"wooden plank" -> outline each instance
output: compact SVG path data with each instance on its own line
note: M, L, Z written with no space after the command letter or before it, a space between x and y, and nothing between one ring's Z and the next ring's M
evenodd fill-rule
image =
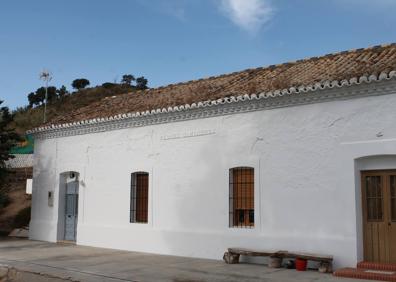
M328 262L332 262L333 260L333 256L329 255L324 255L308 253L298 252L288 252L285 257L290 258L297 258L309 260L313 261Z
M259 250L261 251L248 249L240 248L228 248L228 252L232 254L236 254L248 256L270 256L283 257L284 254L288 252L286 251L267 251Z
M366 235L364 249L365 255L364 259L367 261L374 261L373 241L373 223L370 223L366 221L366 225L365 234Z
M272 257L293 258L298 258L315 261L324 262L332 262L333 260L333 256L329 255L324 255L316 254L301 252L276 251L270 251L256 250L241 248L228 248L228 252L232 254L235 254L249 256L268 256Z
M389 262L387 254L387 238L388 226L385 224L378 224L378 229L379 239L378 243L379 259L380 262Z

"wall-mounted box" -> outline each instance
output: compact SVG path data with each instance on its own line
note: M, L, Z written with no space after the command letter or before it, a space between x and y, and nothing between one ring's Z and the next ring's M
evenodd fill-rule
M49 207L53 207L54 197L54 192L52 191L48 191L48 205Z

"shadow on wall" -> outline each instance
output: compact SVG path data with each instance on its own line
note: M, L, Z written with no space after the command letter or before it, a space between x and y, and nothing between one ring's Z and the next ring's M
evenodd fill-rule
M169 171L163 171L160 175L166 175L167 179L162 179L161 182L157 181L156 185L163 183L173 183L168 186L169 192L167 204L168 208L162 204L161 209L173 210L171 224L167 232L163 233L162 243L167 246L167 253L198 257L211 257L221 260L225 251L228 246L226 242L231 240L235 241L234 247L238 245L248 247L248 239L238 243L238 238L243 230L236 230L231 235L229 224L229 169L236 166L249 166L258 158L253 154L249 154L250 147L240 143L234 151L227 154L222 154L226 148L235 148L235 141L230 141L230 144L224 144L223 137L216 134L209 137L200 137L189 139L187 145L181 150L170 145L173 154L172 165L165 168ZM230 236L224 237L225 233L229 232ZM254 174L259 174L258 167ZM156 187L156 191L161 190L161 187ZM175 235L179 236L180 240L175 239ZM239 160L233 156L241 156ZM257 183L254 190L258 189ZM257 244L257 248L263 247ZM254 136L252 143L256 140Z
M187 155L182 153L174 154L177 158L181 158L181 161L174 160L175 167L168 167L169 172L163 172L170 180L165 182L172 183L172 186L167 187L169 194L167 204L169 208L164 205L161 205L163 209L172 210L172 225L169 229L176 232L181 236L180 240L175 240L173 232L165 232L162 239L163 243L167 246L167 253L182 253L188 256L203 256L198 250L207 250L209 245L213 245L213 251L222 246L221 242L217 241L220 236L219 232L223 232L228 227L228 169L225 169L223 174L219 175L218 170L212 168L213 166L225 164L225 161L217 149L215 137L211 137L202 145L199 152L195 152ZM190 158L187 166L177 167L177 164L184 163L185 158ZM217 254L218 259L222 259L224 249ZM209 233L207 240L202 240L204 233ZM217 159L214 161L207 157L201 156L212 156ZM210 232L218 235L210 237ZM157 187L156 192L161 188ZM223 209L225 204L227 209ZM224 219L219 222L219 218Z
M64 199L65 195L65 186L68 178L71 172L78 176L79 172L69 171L57 174L57 166L56 159L50 154L46 154L44 158L41 158L39 162L34 164L33 179L32 204L30 226L31 238L36 239L52 241L55 240L62 240L64 227L64 223L65 203ZM55 230L51 230L51 222L57 222ZM56 238L51 237L56 235Z
M36 222L49 221L52 219L52 213L48 212L49 204L46 200L50 191L52 196L54 195L54 190L49 187L55 187L56 180L55 177L51 177L51 174L54 174L55 169L49 169L53 167L54 161L52 157L45 158L45 164L41 159L39 163L34 163L33 170L32 200L31 215L31 219L29 225L29 236L36 239L49 240L48 236L41 236L46 233L42 228L42 226L34 225Z

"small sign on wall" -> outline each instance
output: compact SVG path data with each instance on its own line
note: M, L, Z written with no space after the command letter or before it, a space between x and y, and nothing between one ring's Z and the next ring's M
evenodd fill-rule
M54 192L52 191L48 191L48 205L49 207L53 207L54 197Z
M216 134L216 131L211 129L207 130L198 130L180 133L176 133L168 135L164 135L160 137L160 139L161 141L174 139L181 139L195 137L210 135Z
M32 179L26 179L26 194L32 194Z

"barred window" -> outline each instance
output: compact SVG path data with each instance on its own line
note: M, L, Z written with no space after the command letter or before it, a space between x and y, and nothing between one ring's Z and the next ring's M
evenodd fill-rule
M254 168L246 167L237 167L229 170L229 227L243 227L250 228L254 227Z
M148 223L148 184L149 174L146 172L136 172L131 174L131 183L130 206L130 223Z

